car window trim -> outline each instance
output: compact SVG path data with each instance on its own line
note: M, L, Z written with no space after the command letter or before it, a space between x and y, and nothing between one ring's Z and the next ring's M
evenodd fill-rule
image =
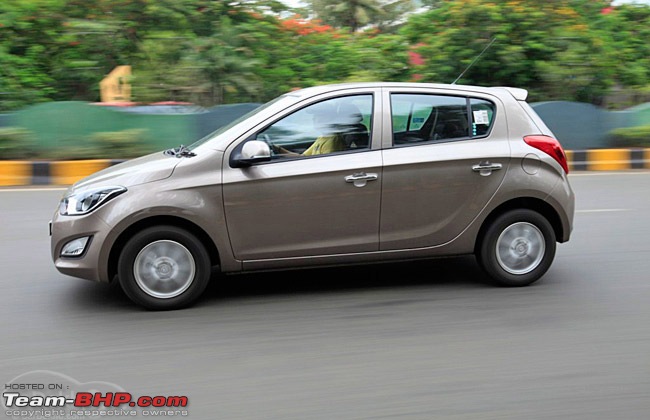
M349 93L341 92L341 95L328 96L312 102L304 103L300 106L276 119L258 128L251 134L237 144L230 154L228 161L231 168L237 168L237 164L235 158L240 152L246 142L256 139L257 135L279 121L308 107L326 101L345 97L360 96L371 96L371 110L370 127L368 127L369 135L369 147L357 149L334 152L323 154L304 156L287 156L269 160L269 161L253 163L251 166L257 166L289 162L313 158L318 158L332 156L337 156L355 153L369 152L375 150L372 148L373 142L374 123L376 112L377 96L380 92L372 91Z
M433 92L403 91L387 91L389 100L390 118L391 148L411 147L420 145L437 144L454 142L472 140L477 140L487 138L491 133L495 124L497 113L497 107L495 102L489 99L471 95L463 94L465 95L444 94ZM413 95L436 96L440 96L462 98L466 99L467 117L468 121L467 136L449 139L427 140L419 142L395 144L395 133L393 130L393 110L392 101L393 95ZM473 136L470 130L473 118L471 114L471 99L485 100L493 105L493 122L485 134L478 136ZM413 105L409 114L409 122L412 115ZM407 123L406 131L409 132L409 124Z
M489 127L485 134L480 136L474 136L470 134L471 139L480 139L488 137L491 133L495 125L496 120L497 116L497 106L495 102L491 100L483 98L474 97L472 96L468 96L468 112L469 126L471 127L473 116L473 114L469 115L472 111L471 108L471 99L482 100L488 102L492 105L493 109L492 122Z

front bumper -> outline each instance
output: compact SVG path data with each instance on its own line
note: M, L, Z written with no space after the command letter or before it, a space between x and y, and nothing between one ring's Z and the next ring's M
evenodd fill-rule
M98 282L109 282L106 264L101 258L102 247L111 227L95 214L91 213L83 216L62 216L57 211L50 224L52 258L55 266L59 272L71 276ZM72 240L86 236L91 236L82 255L75 257L61 257L61 252L65 244Z

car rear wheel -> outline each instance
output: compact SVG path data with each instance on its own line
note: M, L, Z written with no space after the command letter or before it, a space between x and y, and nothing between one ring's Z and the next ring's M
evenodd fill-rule
M123 248L118 263L118 274L120 283L127 296L136 303L149 309L158 310L179 309L191 305L201 296L210 279L210 258L201 242L191 232L172 226L154 226L141 231L132 237Z
M537 212L526 209L520 209L507 212L497 217L486 230L483 236L477 252L478 261L483 268L497 284L505 286L526 286L536 281L548 270L555 256L556 244L555 232L547 219Z

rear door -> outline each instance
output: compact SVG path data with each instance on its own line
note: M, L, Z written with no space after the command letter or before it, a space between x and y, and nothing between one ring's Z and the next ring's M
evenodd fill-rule
M381 203L380 238L380 250L393 250L436 246L449 242L461 233L490 201L503 181L510 159L510 151L506 121L501 102L491 95L453 91L406 89L395 90L385 89L382 97L390 109L390 119L383 131L383 186Z

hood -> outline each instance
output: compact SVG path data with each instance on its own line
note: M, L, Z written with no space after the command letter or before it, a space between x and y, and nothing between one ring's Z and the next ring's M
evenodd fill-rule
M183 160L173 156L165 155L162 151L124 162L97 172L79 181L72 186L72 191L90 187L113 186L119 185L120 186L128 187L151 182L161 180L171 176L176 166Z

